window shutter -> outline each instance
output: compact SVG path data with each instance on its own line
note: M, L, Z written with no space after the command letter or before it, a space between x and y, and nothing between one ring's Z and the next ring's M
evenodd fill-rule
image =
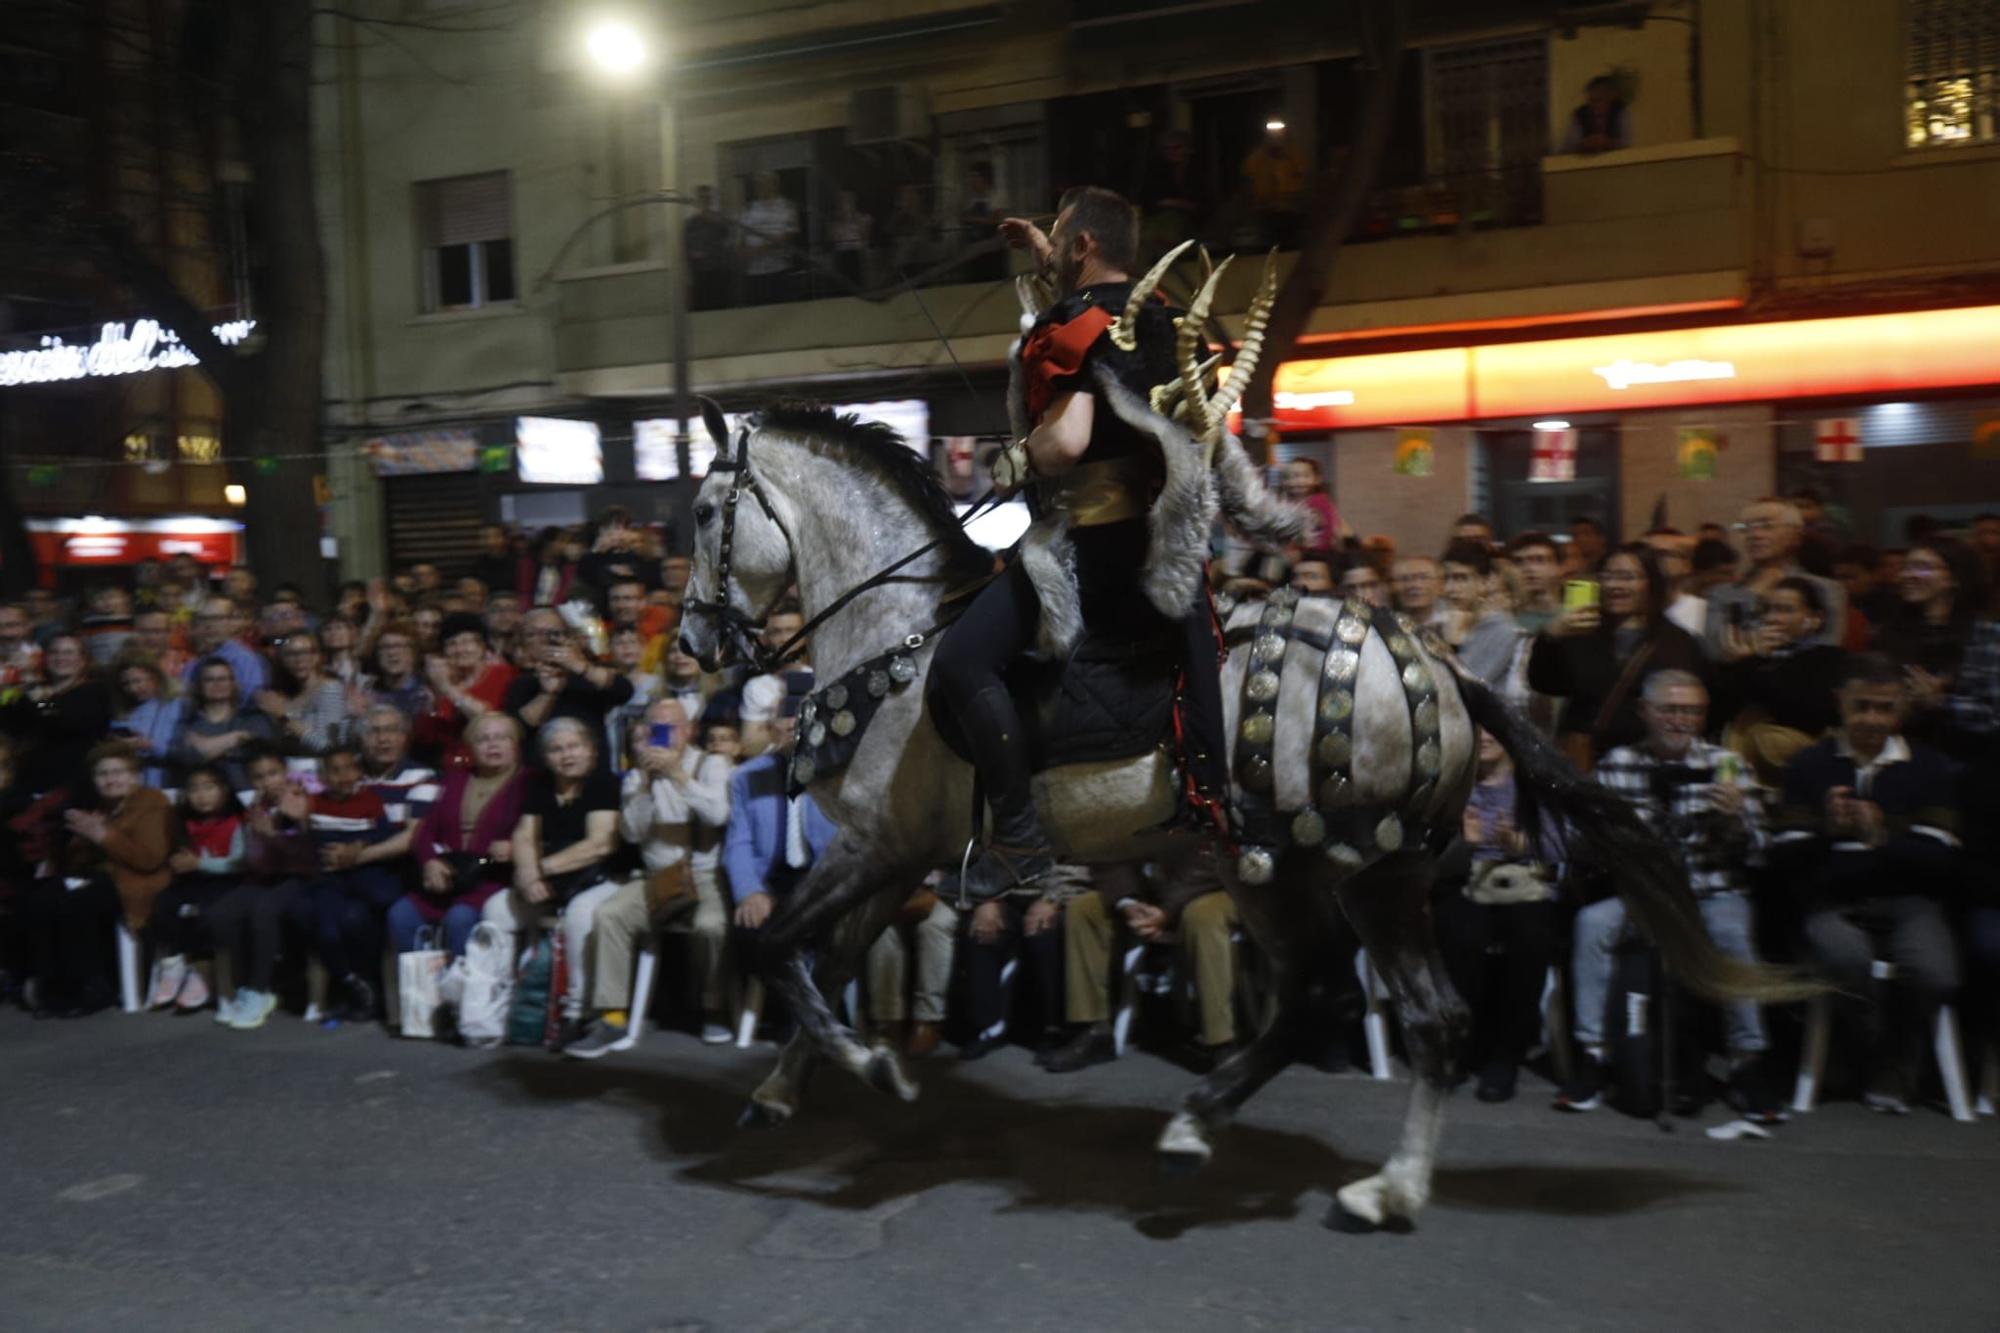
M503 171L424 182L419 186L426 243L431 246L445 246L510 239L511 235L510 191L508 173Z

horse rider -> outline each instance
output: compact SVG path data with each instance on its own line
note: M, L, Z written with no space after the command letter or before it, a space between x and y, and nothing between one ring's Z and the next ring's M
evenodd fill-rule
M1187 640L1189 681L1182 698L1196 699L1202 757L1221 754L1217 648L1205 594L1198 591L1179 615L1166 616L1140 592L1149 554L1149 508L1168 480L1161 444L1142 419L1151 388L1175 381L1175 311L1160 299L1143 299L1136 318L1119 322L1132 294L1139 225L1133 205L1111 190L1081 186L1063 195L1051 235L1019 217L999 224L1008 242L1032 252L1059 298L1033 324L1018 347L1013 389L1016 430L1030 427L993 467L996 489L1024 487L1038 516L1055 504L1066 510L1073 561L1075 611L1090 632L1123 640ZM1050 840L1033 802L1029 742L1002 673L1041 640L1046 649L1048 588L1019 554L1000 576L984 587L940 643L932 670L944 703L965 737L992 813L991 836L965 875L964 888L975 899L989 898L1045 875L1055 864ZM1130 391L1140 407L1108 387L1111 381ZM1198 784L1204 793L1221 789L1219 778Z

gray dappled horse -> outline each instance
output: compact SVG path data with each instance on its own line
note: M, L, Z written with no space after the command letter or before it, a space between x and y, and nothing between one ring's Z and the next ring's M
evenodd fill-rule
M1200 1166L1229 1115L1290 1060L1302 991L1315 970L1319 915L1338 901L1394 998L1416 1077L1401 1143L1380 1172L1340 1189L1335 1218L1357 1226L1407 1223L1427 1201L1441 1110L1466 1012L1447 981L1431 935L1427 903L1437 852L1455 831L1475 775L1475 723L1495 733L1516 761L1529 828L1536 804L1562 820L1572 849L1611 869L1619 892L1681 981L1706 994L1776 997L1784 983L1720 956L1708 943L1676 859L1619 800L1579 776L1494 695L1432 654L1407 623L1353 603L1282 595L1232 611L1223 687L1239 797L1279 834L1224 868L1246 928L1271 963L1274 1013L1252 1042L1193 1088L1156 1143L1164 1166ZM800 1028L746 1110L746 1123L779 1123L793 1115L814 1058L823 1056L906 1100L917 1094L892 1050L868 1048L827 1006L910 890L935 868L957 866L973 829L974 773L931 725L923 685L948 601L988 574L992 558L964 538L934 471L890 432L817 409L774 410L730 449L697 495L695 558L681 640L692 655L712 667L795 581L809 621L833 609L811 634L818 711L802 717L799 777L840 832L766 926L765 974L794 1010ZM1082 864L1150 859L1169 875L1193 853L1194 835L1163 832L1177 799L1169 754L1159 748L1138 758L1057 768L1036 779L1041 814L1064 859ZM835 736L853 743L840 765L815 765ZM720 415L708 404L710 431L721 434Z

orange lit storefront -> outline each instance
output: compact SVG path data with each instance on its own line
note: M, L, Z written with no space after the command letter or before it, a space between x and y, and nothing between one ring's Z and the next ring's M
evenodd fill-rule
M1457 514L1474 509L1493 515L1503 531L1559 526L1580 513L1601 519L1615 534L1637 535L1663 500L1670 524L1688 531L1705 521L1730 521L1749 499L1810 484L1834 502L1857 538L1893 546L1902 520L1918 510L1951 520L2000 505L2000 305L1756 323L1749 322L1297 359L1279 369L1275 398L1281 457L1307 452L1325 462L1345 521L1360 534L1387 532L1405 549L1435 549ZM1532 480L1538 427L1572 431L1573 465ZM1819 461L1816 440L1851 436L1859 447L1839 450L1847 461Z

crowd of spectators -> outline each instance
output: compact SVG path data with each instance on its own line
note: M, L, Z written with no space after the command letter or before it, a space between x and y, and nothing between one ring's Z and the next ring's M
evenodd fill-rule
M0 985L38 1016L86 1016L118 1002L121 929L152 959L142 1002L250 1030L288 1007L315 1024L394 1022L395 956L426 946L459 956L483 922L517 948L561 936L560 1050L591 1059L633 1044L636 955L674 939L680 1000L664 1000L704 1042L728 1042L756 998L749 967L760 931L834 833L810 799L786 796L786 759L812 672L706 674L675 643L689 563L615 508L585 529L528 536L495 528L460 578L421 562L314 607L298 590L177 558L66 601L39 590L0 613ZM1981 517L1963 540L1921 520L1900 552L1840 543L1807 497L1754 503L1732 523L1610 545L1597 522L1499 539L1482 515L1463 516L1438 555L1344 534L1315 465L1294 461L1285 488L1314 509L1318 531L1302 549L1212 570L1218 594L1253 595L1277 585L1395 607L1526 711L1579 765L1628 798L1681 855L1714 943L1733 956L1798 962L1840 985L1847 1078L1886 1110L1919 1097L1925 1026L1943 1002L1958 1003L1975 1061L2000 1027L2000 749L2000 622L1993 618L2000 517ZM1255 1003L1223 867L1208 858L1168 881L1134 865L1097 872L1087 885L960 910L948 875L920 885L868 950L859 1021L918 1055L952 1039L970 1060L1011 1039L1034 1045L1055 1073L1114 1059L1131 962L1148 954L1181 977L1189 1061L1207 1065L1234 1050ZM1541 996L1550 967L1567 968L1577 1059L1554 1104L1590 1110L1606 1089L1608 992L1629 925L1594 868L1565 862L1561 830L1519 831L1508 757L1483 737L1477 784L1435 893L1435 917L1449 970L1477 1016L1471 1067L1482 1099L1506 1100L1543 1032ZM1725 1094L1753 1117L1776 1117L1770 1016L1742 1002L1713 1023ZM763 631L774 646L800 629L797 606L781 604Z

